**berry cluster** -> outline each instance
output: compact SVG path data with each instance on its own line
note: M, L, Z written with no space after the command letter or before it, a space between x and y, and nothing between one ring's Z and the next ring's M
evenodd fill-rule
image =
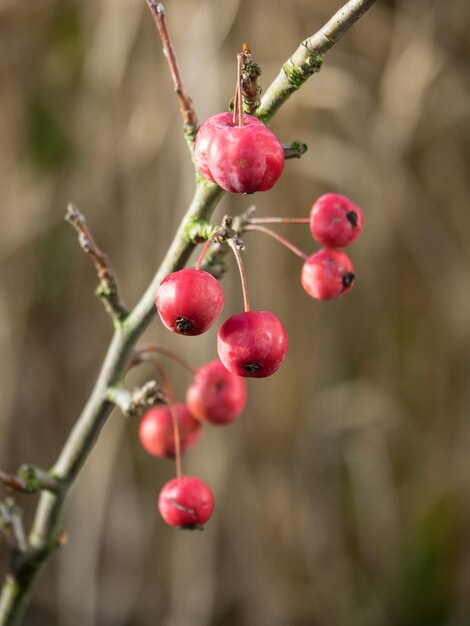
M155 407L145 413L140 426L140 438L145 450L156 456L177 457L199 440L203 423L228 424L241 414L246 400L245 377L267 377L277 371L286 355L288 347L287 333L279 319L271 312L250 310L248 299L245 274L239 249L241 245L237 237L231 235L226 242L235 254L241 276L245 307L244 311L230 316L219 328L217 339L218 359L197 370L186 394L186 403ZM355 241L361 233L363 221L362 211L347 198L337 194L325 194L312 205L309 218L246 218L245 230L258 230L272 235L304 259L300 282L309 295L320 300L330 300L346 294L351 290L355 277L352 263L346 255L336 248L344 247ZM157 311L165 327L176 334L192 336L204 333L215 323L224 305L224 294L220 283L209 273L200 269L210 240L205 245L195 268L188 268L171 273L160 284L155 299ZM213 508L213 497L209 488L197 478L182 476L180 469L179 476L164 486L159 497L159 510L167 524L189 528L200 527L209 519ZM278 223L291 222L308 223L313 237L325 247L308 257L291 243L263 225L274 222Z
M214 228L219 240L229 246L235 254L241 278L245 311L232 315L219 327L217 338L218 359L197 370L186 396L186 403L153 408L145 414L140 427L140 438L147 451L156 456L175 456L177 466L177 478L166 484L161 491L159 501L160 514L168 524L188 528L200 527L211 517L213 506L213 496L209 488L199 479L182 475L180 453L196 443L200 436L203 423L228 424L241 413L246 399L245 377L268 377L277 371L287 354L288 338L282 323L273 313L266 311L252 311L249 304L245 273L240 252L244 247L239 237L241 233L225 228ZM251 214L245 216L241 231L261 231L280 241L304 260L300 283L311 297L321 300L330 300L346 294L352 289L355 277L352 263L345 253L339 250L353 243L361 233L363 221L362 211L346 197L336 194L325 194L311 206L310 216L305 218L251 218ZM242 62L246 55L245 45L244 52L238 55L238 74L233 113L220 113L211 117L201 125L195 139L194 160L199 173L229 192L246 193L269 190L281 175L284 164L284 150L275 135L257 118L243 112ZM211 241L210 237L204 247L196 266L171 273L160 283L155 300L157 311L165 327L176 334L194 336L206 332L216 321L224 307L224 293L218 281L200 267ZM313 237L323 248L309 256L279 234L267 228L266 223L308 222Z
M204 424L223 425L233 422L243 411L246 401L246 385L244 379L229 372L219 360L215 360L192 372L193 380L187 389L185 403L176 403L171 400L172 394L168 381L164 380L169 403L152 407L142 417L139 428L139 438L144 449L153 456L163 458L176 458L177 466L177 477L164 485L159 496L158 507L163 518L169 525L184 528L201 528L211 516L214 504L213 494L208 486L198 478L182 475L180 455L195 444L201 436ZM146 350L162 351L158 348L150 346Z
M312 236L325 247L307 258L302 269L301 282L304 289L312 297L321 300L330 300L346 294L351 291L355 278L353 264L345 253L335 249L345 247L353 243L361 235L363 224L363 215L361 209L348 198L342 195L330 193L322 196L311 207L309 222Z

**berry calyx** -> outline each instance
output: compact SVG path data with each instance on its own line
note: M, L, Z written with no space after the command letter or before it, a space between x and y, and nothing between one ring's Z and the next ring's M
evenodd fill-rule
M160 492L158 502L158 506L161 516L168 525L186 529L200 529L210 518L212 514L214 506L214 497L211 490L204 482L197 478L188 476L182 476L184 477L172 479L164 485Z
M196 443L202 434L202 425L191 414L186 405L182 404L153 406L143 415L139 428L139 437L143 447L150 454L157 457L166 457L173 458L176 454L175 433L173 419L176 419L179 436L180 450L184 451Z
M192 336L198 335L208 330L212 325L222 310L224 302L224 294L218 281L210 273L197 269L187 268L168 275L161 283L157 291L155 302L160 317L166 328L175 333Z
M217 359L201 367L196 371L193 383L187 388L186 403L192 415L198 420L218 425L227 424L235 420L243 411L246 401L246 384L244 379L233 374L225 368L221 361Z
M247 311L233 315L227 319L218 331L217 348L220 360L229 371L239 376L259 378L269 376L277 370L286 356L288 348L288 339L287 334L280 320L271 312Z
M201 174L227 191L239 193L252 193L256 191L266 191L272 188L282 173L284 165L284 153L281 144L272 132L257 118L247 114L243 114L243 126L234 121L232 113L218 113L209 118L201 125L195 139L194 154L196 166Z
M330 300L345 295L352 289L355 279L354 268L352 262L346 254L338 250L326 249L322 249L309 257L303 265L301 276L301 283L306 292L312 297L321 300Z
M330 193L321 196L311 207L310 216L310 230L314 239L325 246L334 248L347 246L356 241L362 232L363 224L363 214L360 208L356 205L347 197L339 194Z

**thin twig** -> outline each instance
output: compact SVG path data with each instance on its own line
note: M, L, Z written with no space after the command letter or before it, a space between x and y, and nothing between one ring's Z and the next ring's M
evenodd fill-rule
M43 490L46 490L54 493L60 490L61 486L53 476L46 471L32 465L23 464L19 469L17 475L10 474L0 470L0 482L10 490L28 494L33 494Z
M261 103L256 112L257 116L265 122L269 121L276 112L296 90L300 88L310 76L321 69L325 53L337 42L366 11L372 7L376 0L349 0L323 27L310 37L302 42L295 52L284 64L280 72L261 98Z
M86 222L84 215L76 206L70 203L67 208L65 220L71 224L77 232L79 243L83 251L89 255L93 262L99 279L99 285L96 291L96 295L102 300L105 307L112 319L115 326L121 325L128 315L128 310L120 297L115 276L108 262L107 256L97 245Z
M193 105L192 101L185 89L181 76L176 57L169 33L166 25L165 16L165 9L163 4L154 0L145 0L150 9L161 39L164 53L167 59L179 105L185 128L185 133L194 136L198 128L198 120Z
M19 478L15 475L0 470L0 482L8 489L12 491L23 492L21 493L27 492L26 487L24 481Z

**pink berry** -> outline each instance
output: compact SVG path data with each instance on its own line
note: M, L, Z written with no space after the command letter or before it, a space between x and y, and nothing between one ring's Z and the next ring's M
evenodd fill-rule
M313 205L310 212L310 229L313 237L320 243L328 247L345 247L357 240L362 231L363 225L363 214L360 208L353 203L350 199L345 196L338 194L329 193L321 196Z
M354 270L352 263L348 256L341 251L329 249L322 249L307 259L303 266L301 277L301 282L303 287L311 297L321 300L330 300L346 294L351 290L355 279Z
M186 403L192 415L202 422L208 422L212 424L228 424L237 418L243 410L246 402L246 384L244 379L229 372L219 360L215 360L197 369L193 382L188 388L186 396Z
M161 515L166 523L172 526L190 529L201 528L210 518L212 514L214 506L214 498L212 492L208 486L198 478L187 476L173 479L164 485L160 492L158 502L158 507Z
M166 328L176 333L192 336L201 334L209 329L222 310L224 302L224 294L218 281L210 274L202 270L188 268L170 274L161 282L156 295L156 306L161 319Z
M217 346L219 357L225 367L234 374L239 376L260 378L271 375L278 369L285 357L288 349L288 339L286 331L278 318L270 312L261 312L249 311L233 315L224 322L218 333Z
M202 425L191 414L186 405L182 404L175 404L171 405L164 405L152 407L144 414L139 427L139 437L143 447L150 454L157 457L175 457L175 443L172 411L173 411L177 421L179 433L181 451L184 451L196 443L200 437L202 432Z
M284 165L284 155L282 146L276 137L260 120L250 115L243 115L243 126L238 126L238 120L234 124L232 113L220 113L207 119L201 126L196 136L194 151L195 162L199 171L207 178L229 192L248 193L270 190L281 175Z

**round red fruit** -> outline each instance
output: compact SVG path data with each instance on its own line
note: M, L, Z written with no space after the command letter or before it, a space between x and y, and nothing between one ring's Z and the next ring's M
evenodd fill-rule
M170 274L162 281L157 291L155 302L157 310L164 325L173 332L180 334L192 336L201 334L209 329L222 310L224 303L224 294L218 281L210 274L202 270L188 268Z
M233 315L224 322L218 333L217 346L219 357L225 367L231 372L239 376L259 378L269 376L277 370L286 356L288 348L288 339L287 334L280 320L273 314L269 312L261 312L249 311Z
M355 279L354 269L351 261L347 255L340 251L329 249L322 249L307 259L303 266L301 277L301 283L306 292L312 297L321 300L330 300L346 294L352 289Z
M210 518L212 514L214 506L214 498L211 490L204 482L197 478L188 476L172 479L164 485L160 492L158 502L158 507L164 521L171 526L189 529L201 528Z
M139 437L143 447L150 454L157 457L175 457L175 444L173 420L173 414L177 421L180 441L180 447L182 452L196 443L200 437L202 432L202 424L192 416L185 404L173 404L171 405L161 405L150 408L144 415L140 423L139 430Z
M200 127L195 140L194 155L197 168L204 176L227 191L239 193L252 193L258 191L266 191L272 188L282 173L284 165L284 154L282 146L274 134L256 117L245 114L243 118L243 125L238 125L238 120L234 122L232 113L220 113L207 119Z
M217 359L199 368L196 372L193 383L187 388L186 403L191 413L196 419L213 424L227 424L235 420L243 411L246 401L246 384L244 379L228 371L220 361Z
M312 206L310 213L310 230L315 240L327 247L344 247L349 245L358 239L362 231L363 225L363 214L360 208L356 205L347 197L339 194L330 193L322 195Z

